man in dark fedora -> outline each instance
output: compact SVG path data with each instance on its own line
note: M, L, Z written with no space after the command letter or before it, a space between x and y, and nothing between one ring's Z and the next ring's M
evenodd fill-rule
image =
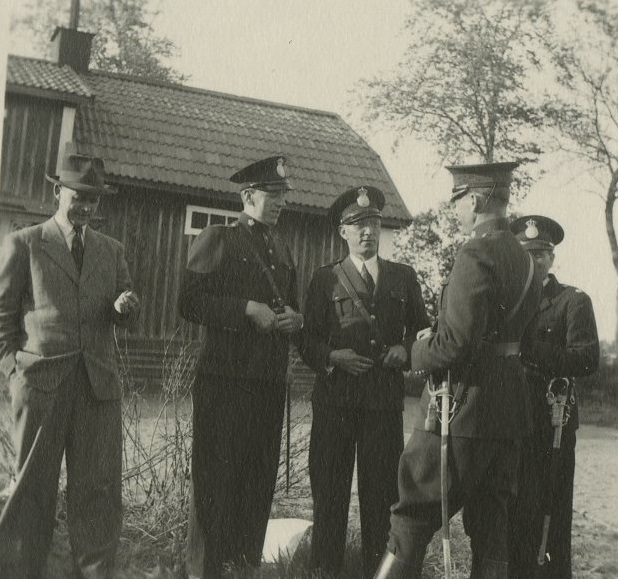
M113 324L128 325L137 318L140 303L133 292L121 243L89 227L101 196L115 193L106 183L103 160L78 154L69 145L60 175L47 178L54 183L57 213L45 222L7 235L0 254L0 369L8 380L13 414L16 457L16 485L0 516L0 576L14 579L42 577L52 537L60 469L63 455L67 458L67 516L76 577L104 579L111 577L121 524L121 394L115 359Z
M230 180L238 186L243 205L238 221L230 225L207 226L192 244L179 298L180 314L187 320L204 326L204 340L193 387L193 440L192 473L197 520L203 536L203 579L216 579L222 575L225 563L256 568L260 563L278 469L290 339L299 334L304 318L298 313L296 271L289 249L275 228L291 187L285 156L274 156L253 163L234 174Z
M403 422L404 370L409 368L409 349L418 332L429 324L414 268L382 259L378 253L384 195L379 189L366 185L351 188L337 198L330 210L331 223L348 245L349 254L345 259L319 268L312 278L305 304L305 322L302 357L317 373L312 399L313 414L309 458L309 467L314 508L311 566L336 577L343 563L351 488L355 459L357 463L362 542L363 577L373 577L388 538L389 508L397 497L397 465L403 446Z

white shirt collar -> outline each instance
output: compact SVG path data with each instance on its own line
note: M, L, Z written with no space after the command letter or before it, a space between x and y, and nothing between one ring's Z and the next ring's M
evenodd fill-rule
M350 257L354 265L358 271L360 273L364 264L374 281L374 284L377 284L379 269L378 263L378 259L377 255L365 261L357 257L350 254Z
M63 215L56 213L54 216L55 221L59 227L62 234L69 249L71 249L74 236L75 236L74 225ZM85 234L86 228L85 224L82 228L82 243L85 243Z

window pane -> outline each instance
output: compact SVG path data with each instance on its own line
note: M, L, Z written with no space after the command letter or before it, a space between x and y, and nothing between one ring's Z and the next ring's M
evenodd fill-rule
M209 223L208 222L209 214L196 211L193 211L191 221L191 227L195 229L202 229L206 227Z
M224 225L226 221L225 216L213 214L211 214L210 224L213 225L218 224L222 224Z

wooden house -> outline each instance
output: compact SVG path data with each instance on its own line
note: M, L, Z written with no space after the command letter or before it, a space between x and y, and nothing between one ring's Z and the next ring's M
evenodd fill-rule
M0 186L0 238L9 231L44 220L54 212L52 186L45 179L45 173L56 173L66 142L74 140L79 151L104 158L109 182L119 190L116 196L103 198L100 206L101 230L123 242L134 285L143 305L138 327L130 336L122 336L134 360L136 375L155 377L160 370L161 351L165 343L178 341L180 336L198 340L200 329L184 327L176 308L181 277L192 240L206 224L233 222L241 209L240 196L228 177L249 162L278 153L287 154L295 188L279 221L297 262L301 300L314 269L343 255L342 242L329 225L325 214L336 196L353 185L370 184L381 188L387 196L381 252L387 258L392 250L392 232L403 225L410 216L379 156L336 114L178 85L154 82L131 76L99 72L88 68L92 35L76 30L59 28L54 35L54 59L47 61L9 55L8 63Z

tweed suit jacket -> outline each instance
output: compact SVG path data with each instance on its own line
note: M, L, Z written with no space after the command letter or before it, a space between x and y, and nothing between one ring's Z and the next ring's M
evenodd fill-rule
M11 388L32 388L45 391L53 391L83 358L95 396L103 401L121 397L113 335L114 324L129 325L138 317L138 311L123 316L114 309L114 302L123 290L131 289L131 282L121 243L89 227L85 230L83 267L80 275L57 222L52 218L45 222L10 234L4 239L0 254L0 369L9 379Z

